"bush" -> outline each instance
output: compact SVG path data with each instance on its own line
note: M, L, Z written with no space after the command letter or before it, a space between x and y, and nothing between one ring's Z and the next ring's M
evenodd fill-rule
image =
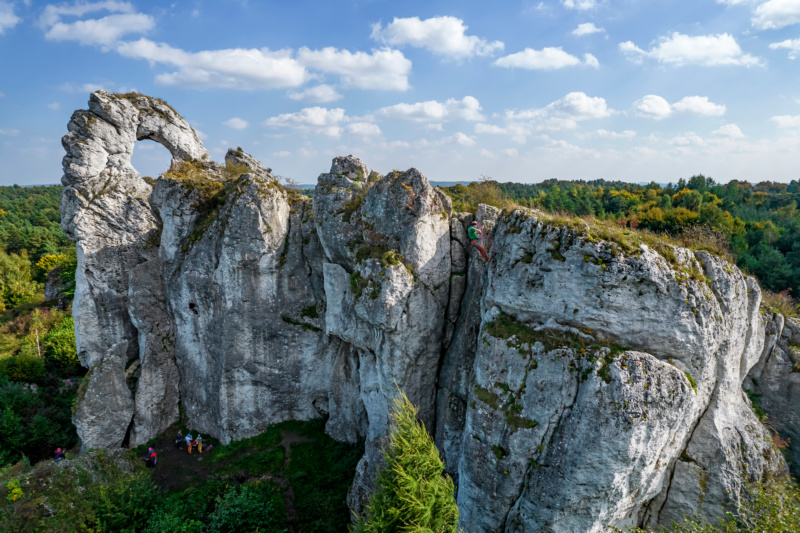
M393 423L390 445L385 453L386 465L378 474L376 491L368 503L365 516L360 517L354 531L360 533L386 533L408 531L456 532L459 514L454 497L454 483L447 475L443 475L444 467L432 439L421 423L416 420L417 409L401 391L399 397L395 399L391 416Z
M57 363L65 367L74 366L79 363L77 355L75 340L74 323L72 316L65 316L54 328L49 330L43 337L43 342L45 349L45 355Z
M45 360L36 354L35 349L31 344L25 344L19 354L0 359L0 375L12 381L35 383L40 383L46 374Z
M216 499L216 507L209 517L208 524L209 531L215 533L237 533L243 531L258 531L262 533L280 532L284 531L283 525L286 519L282 496L279 490L272 483L266 481L258 483L231 487L221 496Z
M40 287L31 277L31 264L25 251L19 255L6 253L0 250L0 311L8 307L14 307L34 297Z

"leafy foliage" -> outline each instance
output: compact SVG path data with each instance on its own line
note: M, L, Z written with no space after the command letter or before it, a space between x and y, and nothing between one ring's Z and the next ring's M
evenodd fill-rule
M800 295L800 182L794 180L788 184L764 182L755 185L735 180L723 185L706 176L699 175L664 186L654 183L643 185L602 180L588 181L566 181L550 180L535 184L484 182L443 188L453 198L454 210L473 211L479 202L502 208L514 204L572 216L591 217L630 229L638 228L670 235L682 245L692 248L699 243L703 248L734 259L738 266L756 276L763 288L777 292L791 289L793 297Z
M452 480L443 473L444 467L434 443L422 424L415 420L418 410L401 391L399 397L395 398L391 417L393 424L390 444L385 453L386 465L378 474L376 491L367 506L366 514L359 519L354 531L361 533L377 532L384 533L409 531L456 532L459 514L453 494L455 489Z

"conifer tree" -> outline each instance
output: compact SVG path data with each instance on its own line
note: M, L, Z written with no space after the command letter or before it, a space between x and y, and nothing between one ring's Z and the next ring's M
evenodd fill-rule
M391 415L392 427L390 443L385 452L386 466L378 474L376 491L370 499L364 516L360 518L354 529L355 533L382 533L409 532L456 533L459 515L454 496L454 483L444 472L444 467L433 441L422 423L415 420L418 410L401 390L399 396L395 398Z

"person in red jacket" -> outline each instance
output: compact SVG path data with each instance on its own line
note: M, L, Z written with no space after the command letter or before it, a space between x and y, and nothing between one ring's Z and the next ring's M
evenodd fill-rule
M148 450L148 455L146 461L147 466L151 468L155 467L155 466L157 462L157 455L153 448L151 446Z

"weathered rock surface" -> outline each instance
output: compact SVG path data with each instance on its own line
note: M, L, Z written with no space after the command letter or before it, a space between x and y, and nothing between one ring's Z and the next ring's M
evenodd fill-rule
M162 101L143 96L93 93L89 110L74 113L65 138L63 226L78 245L79 264L73 310L81 363L90 368L74 418L85 447L110 447L144 442L174 422L182 405L188 424L225 442L257 434L278 421L328 416L326 431L336 439L366 444L348 502L357 513L369 495L388 430L388 407L399 386L420 409L420 418L434 436L457 487L463 529L471 531L601 531L604 526L661 525L692 512L711 519L737 503L744 481L786 469L768 431L757 420L741 387L750 369L764 408L790 413L778 429L785 437L797 435L797 323L759 313L760 289L736 268L708 254L670 247L626 246L593 237L588 226L548 221L539 213L523 210L507 214L482 205L475 214L452 213L451 201L416 169L380 175L352 156L334 158L330 172L320 175L313 201L280 185L264 165L238 148L227 151L224 167L211 162L191 127ZM143 180L129 164L134 142L143 138L162 143L173 153L173 167L157 180ZM474 217L483 228L493 261L485 266L467 241L466 226Z
M767 333L764 349L759 360L750 373L744 387L753 392L759 405L766 413L769 423L783 440L787 441L792 473L800 478L800 320L793 318L767 312L765 320Z

